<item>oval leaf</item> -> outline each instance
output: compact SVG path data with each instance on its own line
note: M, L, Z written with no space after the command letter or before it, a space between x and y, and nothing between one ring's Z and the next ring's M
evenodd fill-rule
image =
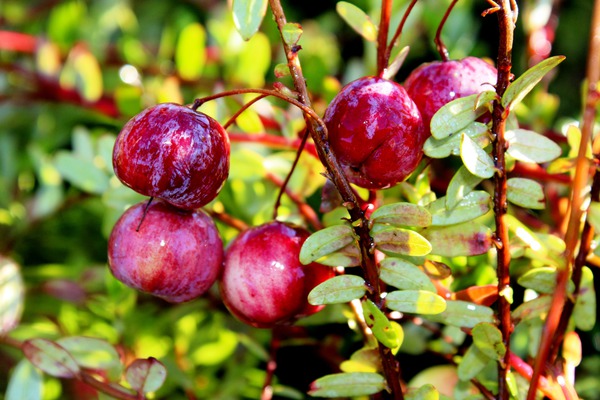
M367 299L362 302L363 314L366 323L369 327L378 341L385 346L392 349L401 347L401 339L389 320L381 310L370 300Z
M206 32L203 26L198 23L193 23L188 25L181 31L175 51L175 63L177 71L182 79L192 81L200 78L207 60L206 49Z
M418 290L399 290L388 293L385 299L387 307L393 310L401 312L420 314L438 314L442 312L446 309L446 301L440 296L433 292Z
M533 131L522 129L506 130L505 138L509 146L507 151L510 156L520 161L532 163L542 163L551 161L559 157L562 152L560 146L553 141L544 136Z
M431 253L433 254L451 257L458 256L464 256L484 254L489 250L492 244L492 232L490 228L482 224L474 222L467 222L461 224L444 227L434 227L426 228L420 233L428 240L432 247Z
M405 396L404 395L405 400L439 400L439 393L435 387L431 384L426 384L416 389L409 389Z
M587 267L583 267L579 294L573 312L573 316L576 326L583 331L589 331L594 328L597 317L597 304L595 288L593 280L594 278L593 272Z
M377 39L377 27L371 20L367 14L358 7L348 2L341 1L336 4L336 11L346 23L365 39L372 42Z
M494 312L490 307L478 305L473 303L457 300L446 300L446 307L445 311L439 314L426 316L428 319L449 325L467 328L473 328L477 323L486 322L494 323Z
M459 132L472 123L489 109L488 103L496 98L496 93L492 91L486 91L479 94L458 98L444 105L433 115L430 125L432 136L436 139L443 139ZM476 104L482 105L476 109Z
M476 143L466 134L462 133L461 135L460 154L463 163L468 170L474 175L485 179L490 178L494 175L495 167L492 158Z
M361 259L360 249L357 244L354 242L339 250L318 259L317 262L324 265L331 266L351 267L360 265Z
M354 241L354 233L351 227L345 224L341 224L322 229L310 235L303 244L300 253L299 259L302 264L308 264L345 247Z
M491 359L500 360L503 358L506 353L506 347L503 342L501 332L495 325L488 323L478 323L472 330L473 341L476 347L484 354Z
M338 397L367 396L380 392L386 388L386 382L384 377L377 373L359 372L354 372L350 373L337 373L324 376L311 383L309 393L310 396L317 397L334 398Z
M483 179L474 175L463 165L457 171L449 183L446 193L446 208L450 210L457 206L464 197L468 195Z
M552 296L543 295L533 299L521 304L515 309L511 312L511 316L515 324L527 320L536 318L540 318L544 319L548 312L552 301Z
M490 209L490 194L484 191L473 191L468 194L453 208L448 210L445 197L440 198L430 203L427 207L432 216L432 226L443 226L452 225L469 221L479 217L487 213Z
M296 23L285 23L282 29L282 35L285 42L290 46L296 46L303 32L300 24ZM289 69L286 64L287 69Z
M539 267L527 271L517 279L517 283L526 288L534 290L539 293L549 294L554 292L556 285L556 277L557 273L555 267Z
M62 176L74 186L84 191L97 194L102 194L109 188L109 178L104 172L94 165L93 161L76 157L72 154L66 151L62 151L57 153L54 160L55 166Z
M31 363L45 372L52 376L62 378L73 378L79 374L80 369L75 360L62 346L50 340L39 338L24 341L22 346L22 350L24 354Z
M96 369L106 369L120 367L121 363L119 355L117 351L111 344L104 340L97 338L78 336L60 338L56 342L62 347L69 352L69 353L81 367Z
M435 286L431 281L427 274L415 265L407 261L397 258L388 257L381 261L380 266L380 279L390 285L402 290L423 290L432 292L436 292Z
M43 387L43 376L28 360L22 359L15 367L10 375L5 395L5 400L29 400L42 399Z
M313 305L344 303L360 298L366 293L366 286L363 278L355 275L338 275L323 282L311 290L308 295L308 302Z
M539 183L527 178L511 178L507 180L507 199L512 203L525 208L534 209L545 209L545 195L542 187Z
M268 3L268 0L233 0L232 8L234 24L244 40L249 40L259 29L265 15Z
M14 261L0 256L0 335L4 335L17 326L20 320L23 311L24 303L24 294L25 290L23 281L19 267Z
M460 380L464 381L468 381L476 377L479 372L481 372L492 359L487 356L479 350L477 346L471 345L467 350L461 360L458 366L457 371Z
M371 220L375 223L388 224L396 226L402 226L425 227L431 225L431 216L427 209L418 205L406 202L400 202L398 203L388 204L380 207L372 213Z
M411 230L385 225L375 224L371 232L372 236L377 248L383 252L393 254L417 256L423 256L429 253L432 247L426 239L418 233Z
M489 129L487 125L476 121L471 123L459 132L443 139L437 139L433 137L429 137L426 141L423 148L424 154L432 158L445 158L451 155L460 155L460 148L461 134L464 133L470 137L482 148L488 145L490 141Z
M166 378L167 371L164 365L153 357L146 359L136 359L126 368L125 378L132 388L139 393L144 393L153 392L159 389L163 384Z

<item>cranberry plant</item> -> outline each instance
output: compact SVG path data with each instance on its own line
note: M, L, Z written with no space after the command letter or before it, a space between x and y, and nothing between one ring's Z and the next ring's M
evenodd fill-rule
M561 6L535 1L365 1L299 5L277 0L216 2L8 1L0 11L0 318L0 391L6 399L151 399L301 399L308 398L397 399L597 399L600 394L597 307L600 182L595 167L600 149L595 131L600 67L600 2Z

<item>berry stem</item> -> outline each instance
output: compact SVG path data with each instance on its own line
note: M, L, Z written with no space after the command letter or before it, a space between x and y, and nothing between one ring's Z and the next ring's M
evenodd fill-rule
M443 61L449 61L449 53L445 45L442 40L441 35L442 30L452 10L458 1L459 0L453 0L447 9L437 29L434 41L436 45L437 50L441 57Z
M416 4L418 0L412 0L408 6L402 18L402 19L397 28L392 39L389 44L386 50L386 56L385 56L388 61L391 56L391 52L394 47L398 44L399 38L401 34L406 21L410 13Z
M377 46L377 75L382 77L384 72L387 67L389 59L389 54L387 51L387 43L391 16L392 2L391 0L381 0L381 11L378 31Z
M260 100L268 96L269 95L263 94L262 94L251 100L242 106L223 126L224 129L226 129L235 122L238 117L247 109L255 103Z

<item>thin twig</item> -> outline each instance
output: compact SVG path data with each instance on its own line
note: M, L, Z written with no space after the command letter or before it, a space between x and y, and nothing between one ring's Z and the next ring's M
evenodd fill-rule
M394 47L398 44L399 38L401 34L406 21L410 13L414 7L418 0L412 0L405 12L400 23L397 28L394 35L387 48L385 57L389 60L391 56L391 52Z
M438 52L443 61L449 61L449 54L447 48L443 42L441 37L441 33L444 26L452 10L458 1L459 0L453 0L447 9L437 29L434 41Z
M377 75L382 76L388 64L389 58L387 51L387 44L392 5L392 0L381 0L381 10L378 33L377 50Z
M230 125L234 123L239 116L240 115L247 109L255 103L260 100L268 96L266 94L262 94L251 100L242 106L223 126L224 129L227 129Z

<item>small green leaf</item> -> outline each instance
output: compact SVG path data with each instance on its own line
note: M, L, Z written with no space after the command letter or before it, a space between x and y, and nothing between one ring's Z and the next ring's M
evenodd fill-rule
M546 59L526 71L518 78L509 85L502 97L502 104L504 108L511 109L523 99L541 80L547 73L561 63L566 58L563 56L554 56Z
M562 152L560 146L553 141L544 136L533 131L522 129L513 129L505 132L505 138L508 144L507 152L512 157L523 162L536 163L543 163L551 161L559 157Z
M370 232L372 236L376 246L380 251L392 254L419 256L427 255L431 250L431 245L426 239L417 232L407 229L387 225L375 224Z
M72 378L76 376L80 373L80 369L75 360L64 348L55 342L46 339L36 338L24 342L22 346L22 350L27 359L38 368L52 376L62 378Z
M94 55L85 47L77 46L72 49L67 62L73 67L75 82L75 86L85 101L92 102L99 100L103 92L103 79L102 70L100 64Z
M446 208L450 210L454 208L469 193L480 183L483 179L470 173L468 169L463 164L457 171L449 183L446 193Z
M414 264L399 258L387 257L380 262L380 279L390 285L402 290L423 290L432 292L436 292L435 286L425 272L424 272Z
M291 75L291 73L289 67L286 63L278 63L274 68L274 74L276 78L280 78Z
M457 371L459 379L463 381L468 381L476 377L486 366L492 359L479 350L478 346L472 345L467 349L458 366Z
M484 322L476 325L472 330L473 341L476 347L484 354L491 359L500 360L503 358L506 353L506 347L503 342L501 331L493 324Z
M589 331L593 329L596 323L597 315L597 304L595 288L593 280L594 278L593 272L587 267L583 267L579 294L573 312L573 316L576 326L583 331Z
M345 224L341 224L322 229L312 234L303 244L300 253L300 262L306 265L345 247L354 241L354 233L351 227Z
M360 249L356 242L352 242L352 243L348 245L341 249L329 254L318 259L317 262L324 265L335 267L339 266L344 267L351 267L360 265L361 259Z
M440 314L432 315L428 315L427 318L431 320L449 325L465 328L473 328L477 323L486 322L494 323L494 312L490 307L478 305L470 302L459 300L446 300L446 310Z
M517 279L517 283L522 286L537 291L535 292L549 294L554 292L556 285L556 267L537 267L527 271Z
M431 384L426 384L415 390L411 388L404 397L405 400L439 400L440 395L436 388Z
M4 335L17 326L20 320L23 311L25 292L25 287L19 266L13 261L0 255L0 335Z
M234 25L244 40L249 40L259 29L265 15L268 3L268 0L233 0L232 6Z
M89 159L83 159L76 157L71 153L64 151L59 151L56 155L54 161L55 166L63 178L75 186L84 191L96 194L102 194L109 188L109 177L101 170Z
M432 136L427 139L424 145L423 150L428 157L435 158L445 158L451 155L460 155L460 150L461 134L464 133L473 139L477 145L483 148L490 143L489 129L487 125L476 121L471 123L457 133L442 139L437 139Z
M345 303L355 299L361 298L366 292L367 287L363 278L355 275L338 275L323 282L311 290L308 295L308 302L313 305Z
M282 33L284 41L290 46L296 46L303 32L300 24L296 23L286 23L282 29Z
M507 180L507 199L512 203L525 208L534 209L545 209L545 195L542 186L537 182L530 179L514 177Z
M136 392L143 393L153 392L159 389L163 384L166 378L167 371L164 365L156 359L152 357L145 359L136 359L128 366L125 372L125 377L127 381Z
M183 79L193 81L199 79L201 76L207 60L206 51L206 32L203 26L198 23L191 23L184 28L180 33L175 52L175 62L176 68L179 74Z
M377 27L371 20L367 14L355 5L348 2L341 1L336 4L336 10L341 17L350 26L359 34L368 41L374 42L377 38Z
M484 179L491 178L494 174L495 168L494 163L490 155L486 152L466 134L462 132L461 136L460 155L464 165L472 174Z
M593 227L596 232L600 232L600 202L595 201L591 201L589 207L588 206L587 218L587 222Z
M386 388L386 382L384 377L377 373L359 372L351 373L337 373L324 376L311 383L309 392L309 396L318 397L333 398L359 396L368 396L380 392Z
M380 368L381 362L378 347L364 347L354 352L350 357L350 359L345 361L340 364L340 369L344 372L375 372Z
M66 350L74 358L78 365L85 368L100 369L120 369L121 363L119 355L117 351L111 344L104 340L97 338L78 336L60 338L56 342Z
M378 341L385 346L392 349L401 347L401 339L386 316L371 300L367 299L362 301L362 305L364 318L367 325L372 330L373 334Z
M451 257L458 256L464 256L484 254L489 250L492 244L492 232L490 228L478 222L469 221L461 224L441 227L429 227L421 231L421 234L428 240L432 247L431 253L433 254Z
M425 227L431 225L431 216L427 209L418 205L406 202L398 202L381 206L372 213L371 219L374 223L387 224L398 226L402 226Z
M420 290L399 290L388 293L385 299L387 307L393 310L401 312L420 314L438 314L442 312L446 309L446 301L440 296L433 292Z
M515 309L511 312L511 316L515 324L527 320L537 318L545 319L550 307L552 301L552 297L547 295L543 295L528 301L521 304Z
M22 359L15 367L10 375L5 395L5 400L35 400L43 398L43 375L26 359Z
M444 226L457 224L472 220L486 214L490 209L490 194L484 191L473 191L468 194L453 208L449 210L447 207L447 202L445 197L440 198L428 204L427 207L432 216L432 226Z
M485 91L485 92L455 99L443 106L433 115L430 125L432 136L436 139L442 139L462 131L466 127L473 123L479 117L489 110L489 103L496 98L496 93L492 91ZM475 108L477 103L483 106Z

